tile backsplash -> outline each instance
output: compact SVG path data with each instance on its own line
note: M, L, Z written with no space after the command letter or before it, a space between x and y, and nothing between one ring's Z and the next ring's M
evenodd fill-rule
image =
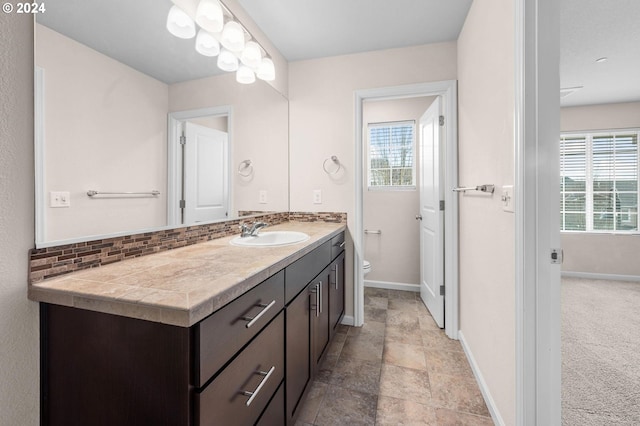
M32 283L80 270L118 262L129 258L147 255L237 234L239 226L245 219L242 218L223 222L162 230L63 245L30 250L29 273L29 282ZM320 221L338 223L346 223L346 213L321 212L319 213L301 212L269 213L252 217L252 220L260 220L275 225L289 221L308 222Z

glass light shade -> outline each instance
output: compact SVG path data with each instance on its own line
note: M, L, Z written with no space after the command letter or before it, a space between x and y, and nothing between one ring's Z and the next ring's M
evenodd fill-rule
M220 45L218 41L214 38L212 34L202 29L201 28L198 32L196 39L196 45L195 47L198 53L202 54L202 55L211 57L216 56L220 53Z
M195 20L197 24L208 32L215 33L222 31L224 23L223 10L218 0L200 0L197 7Z
M240 52L244 49L245 45L245 38L244 31L240 24L234 21L229 21L223 26L220 42L224 47L231 51L236 52Z
M262 59L262 54L260 46L254 41L250 41L246 43L245 47L242 52L241 59L242 63L251 68L257 68L260 66Z
M177 37L185 39L189 39L195 36L196 33L194 21L180 8L174 5L170 10L167 19L167 30L172 34Z
M269 58L263 58L257 71L257 77L262 80L267 81L271 81L275 80L275 67L273 61Z
M254 71L249 67L245 65L240 65L236 73L236 82L243 84L249 84L254 83L256 79Z
M217 64L218 68L224 71L231 72L237 70L239 65L237 56L228 50L224 48L222 48L218 57Z

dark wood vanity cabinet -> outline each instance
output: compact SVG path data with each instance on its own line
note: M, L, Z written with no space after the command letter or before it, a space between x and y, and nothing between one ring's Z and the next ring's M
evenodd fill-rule
M329 299L331 303L329 307L329 324L330 338L332 338L341 322L342 318L344 317L345 301L345 254L343 251L332 263L330 268L329 291Z
M191 406L194 389L191 378L190 329L114 315L50 304L41 304L41 425L87 426L138 425L191 425L193 419Z
M296 416L304 392L312 378L311 354L312 346L311 323L311 311L312 301L315 297L310 290L315 286L311 284L303 289L287 306L285 313L286 317L286 375L285 379L286 385L286 416L288 423Z
M283 424L284 412L285 341L284 312L284 271L281 271L190 328L49 304L41 304L41 361L42 371L41 404L43 425L168 425L251 425L257 422L267 425Z
M315 299L312 304L312 325L311 325L313 341L313 348L312 353L313 357L314 371L318 371L317 370L329 341L329 306L330 302L329 298L330 270L328 266L321 273L315 281L314 288L311 292Z
M344 250L339 244L345 239L341 233L190 328L50 304L41 303L41 416L43 425L226 425L293 425L318 365L344 313Z
M344 316L344 232L307 255L285 269L285 285L294 296L287 299L286 316L286 346L287 370L285 379L286 385L286 406L287 424L294 424L305 396L320 365L335 329ZM296 294L293 288L301 290Z

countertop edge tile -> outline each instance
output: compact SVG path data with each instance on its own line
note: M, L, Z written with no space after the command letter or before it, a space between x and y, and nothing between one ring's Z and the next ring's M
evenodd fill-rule
M340 233L347 230L345 223L305 222L288 222L273 226L272 230L286 230L307 231L311 238L300 247L289 246L264 248L230 246L229 242L234 237L224 237L206 242L177 249L185 256L166 256L167 265L173 266L162 275L160 269L157 275L153 275L150 270L140 270L140 283L126 283L132 288L151 296L166 283L183 278L203 283L197 290L199 295L190 300L188 290L175 292L185 295L188 307L168 304L159 304L142 300L134 301L111 296L105 291L112 283L115 291L121 285L114 283L113 275L132 277L131 271L120 264L121 275L113 267L113 274L107 270L111 265L103 266L94 270L82 270L81 279L75 279L74 273L60 277L34 283L28 286L28 298L33 301L62 305L184 327L190 327L216 311ZM206 243L217 253L228 248L220 259L207 260L207 266L201 275L188 270L189 251L194 250L201 254ZM83 288L72 286L75 281L79 283L90 281L96 285L94 290L90 285ZM211 272L215 270L219 264L220 275L212 276ZM234 270L241 270L246 265L245 273ZM150 257L163 255L154 253ZM181 270L181 262L186 263ZM260 264L261 255L264 263ZM187 274L185 278L180 273Z

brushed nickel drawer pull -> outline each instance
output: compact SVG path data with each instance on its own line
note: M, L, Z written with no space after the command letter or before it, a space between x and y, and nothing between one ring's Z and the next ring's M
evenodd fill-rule
M265 314L276 302L276 300L274 300L268 304L257 304L256 306L264 308L264 309L259 312L255 317L249 317L247 316L240 318L245 321L250 321L246 324L246 328L250 328L253 324L261 318L261 316Z
M335 290L338 290L338 282L339 270L339 266L337 263L335 266L334 264L335 272Z
M319 281L319 312L321 315L322 311L322 285L323 285L322 281ZM318 314L317 316L319 316Z
M313 306L315 309L316 313L316 317L319 317L320 311L319 312L320 307L319 294L319 284L316 284L311 290L310 288L310 292L315 295L315 306Z
M275 366L272 366L268 372L260 371L254 373L265 376L258 385L256 389L252 392L248 391L242 391L241 394L249 397L245 405L248 407L253 401L269 378L275 370Z
M344 248L346 244L346 241L343 241L343 242L339 244L339 248Z

